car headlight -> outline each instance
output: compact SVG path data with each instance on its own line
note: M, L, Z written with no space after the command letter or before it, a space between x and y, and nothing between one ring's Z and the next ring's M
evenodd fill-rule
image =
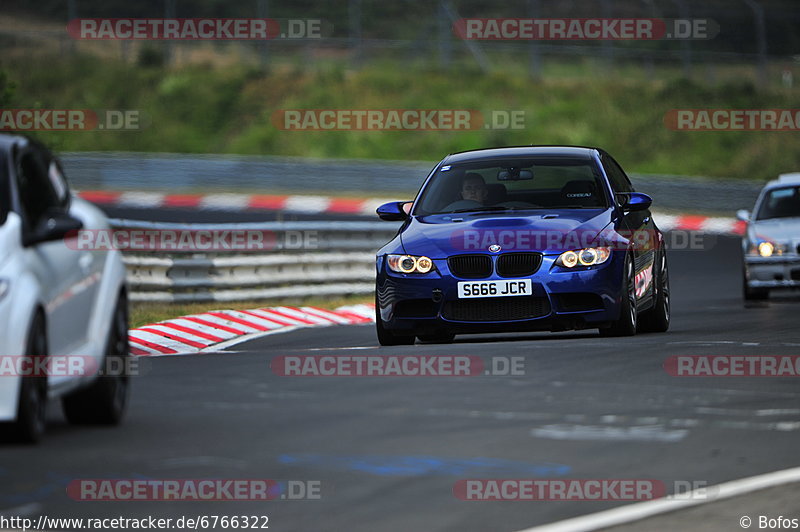
M781 244L768 241L762 241L755 245L751 246L750 253L756 255L763 257L780 256L786 252L787 248L787 244Z
M424 274L430 272L434 267L432 260L425 256L399 255L387 255L387 263L390 270L399 273L419 273Z
M593 248L586 248L575 250L567 251L561 254L556 261L556 264L568 268L572 268L578 266L589 266L601 264L607 261L611 255L611 248L607 247L597 247Z

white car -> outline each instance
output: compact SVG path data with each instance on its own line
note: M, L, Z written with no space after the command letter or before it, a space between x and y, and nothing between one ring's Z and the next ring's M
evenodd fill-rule
M91 204L71 195L59 163L45 147L22 136L0 134L0 434L4 440L35 442L44 434L48 398L60 397L66 418L73 424L117 424L123 416L128 398L128 318L125 270L119 251L81 250L74 243L78 230L108 230L109 226L103 213ZM73 366L64 370L64 360Z
M777 180L770 181L761 192L755 206L753 213L743 210L737 211L737 217L748 224L742 240L744 257L743 293L745 300L767 299L771 289L800 288L800 173L781 174Z

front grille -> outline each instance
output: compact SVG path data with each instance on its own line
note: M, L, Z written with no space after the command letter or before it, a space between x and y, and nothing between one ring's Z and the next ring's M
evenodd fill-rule
M531 275L537 271L541 264L542 260L542 255L538 253L508 253L499 256L497 260L496 269L499 276L506 277L519 277Z
M459 255L448 258L448 266L452 274L457 277L471 279L475 279L489 277L492 272L492 266L491 257L484 255Z
M550 306L547 298L535 297L517 296L513 297L465 299L445 302L442 314L445 319L456 321L500 321L528 319L541 317L550 313Z

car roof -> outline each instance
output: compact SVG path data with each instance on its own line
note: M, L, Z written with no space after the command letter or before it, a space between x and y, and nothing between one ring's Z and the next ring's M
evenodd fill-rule
M787 186L796 185L800 185L800 172L795 172L791 173L780 174L777 179L769 181L764 187L764 189L769 189L782 187Z
M549 146L539 146L531 145L529 146L520 146L482 149L459 152L448 155L443 162L450 163L456 163L495 158L538 157L567 157L591 159L596 153L603 152L599 149L594 147L557 145Z

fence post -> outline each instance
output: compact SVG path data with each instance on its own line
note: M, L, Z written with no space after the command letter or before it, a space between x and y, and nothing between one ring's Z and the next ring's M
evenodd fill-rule
M164 64L168 66L172 63L173 55L173 44L170 40L165 40L163 45L164 55ZM176 6L176 0L164 0L164 15L166 19L170 19L175 18Z
M754 0L743 0L753 12L755 17L756 34L758 43L758 70L757 79L759 87L765 87L767 80L767 42L765 24L765 15L763 6Z
M259 60L262 71L266 71L268 68L268 40L260 40L258 43L258 50ZM264 19L268 17L268 0L257 0L256 10L257 12L257 18ZM267 36L271 38L274 36Z
M684 38L681 43L681 52L684 75L684 78L691 79L692 71L692 52L690 39ZM673 0L673 2L678 8L678 14L681 19L688 20L690 17L689 11L685 0Z
M363 52L362 47L362 25L361 0L349 0L348 6L349 28L349 38L353 63L357 66L361 65Z
M533 80L538 81L542 79L542 63L539 44L537 38L535 38L530 41L528 49L529 51L529 58L530 76ZM529 18L535 19L539 17L540 9L540 4L539 0L528 0L527 5Z
M451 27L449 23L449 18L447 14L447 10L443 0L439 0L437 11L438 38L439 48L439 57L440 65L444 70L450 67L452 51L451 34Z
M77 0L68 0L67 5L67 14L68 22L78 17ZM75 51L76 46L75 39L70 36L67 36L67 43L66 48L68 53L73 54Z
M607 69L606 74L610 74L610 72L613 68L614 64L614 46L613 41L607 39L603 39L601 46L606 68ZM601 0L601 7L604 18L613 18L613 6L611 0Z

